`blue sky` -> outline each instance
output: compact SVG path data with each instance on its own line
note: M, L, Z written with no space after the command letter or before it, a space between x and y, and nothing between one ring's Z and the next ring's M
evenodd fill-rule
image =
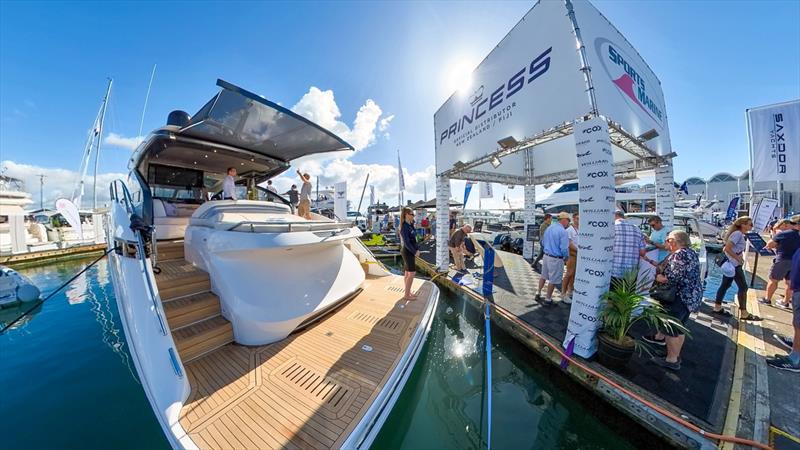
M42 168L77 170L86 135L99 106L108 75L114 78L114 90L105 131L129 138L137 136L144 97L153 63L158 66L144 126L145 132L162 124L171 109L184 109L193 114L215 91L215 79L223 78L292 108L313 88L332 92L342 125L369 145L337 166L317 166L322 171L362 179L368 165L395 165L397 148L402 150L404 168L417 175L410 199L419 197L421 180L431 180L433 160L433 113L450 94L449 74L457 64L475 66L534 3L496 2L364 2L284 3L228 2L162 3L86 2L0 3L0 160ZM800 98L800 2L598 1L593 3L627 37L659 77L664 90L673 146L678 153L676 179L727 171L739 173L747 168L744 108ZM100 172L124 172L130 149L105 145L101 159ZM332 117L330 96L306 96L307 110ZM353 124L360 109L373 121L372 133ZM393 180L384 180L386 195Z

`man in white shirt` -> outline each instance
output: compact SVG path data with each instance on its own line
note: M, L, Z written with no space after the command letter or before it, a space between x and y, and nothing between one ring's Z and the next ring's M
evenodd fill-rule
M223 200L236 200L235 180L234 179L237 175L237 170L233 167L229 167L227 170L227 174L223 182Z
M276 189L273 185L272 180L268 180L266 189L269 191L274 193L277 194L277 190Z

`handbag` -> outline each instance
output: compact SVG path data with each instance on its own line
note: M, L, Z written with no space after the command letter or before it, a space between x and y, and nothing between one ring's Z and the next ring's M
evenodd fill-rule
M672 304L676 299L677 292L677 288L674 284L670 283L654 283L650 290L650 297L655 300L664 305Z
M714 261L717 266L720 267L725 263L728 259L727 255L723 252L722 252L718 254L717 254Z

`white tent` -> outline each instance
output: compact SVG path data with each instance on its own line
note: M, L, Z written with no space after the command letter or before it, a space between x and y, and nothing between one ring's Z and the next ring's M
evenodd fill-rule
M587 357L594 353L598 298L608 288L612 255L609 241L613 241L614 175L623 173L656 171L656 208L668 227L672 223L674 200L671 159L674 155L671 149L665 104L659 80L632 46L589 1L559 1L539 1L473 71L471 88L453 94L434 115L437 183L437 212L440 222L447 217L446 201L450 196L449 179L457 179L525 185L525 225L533 225L535 204L534 185L578 179L580 185L582 222L576 286L566 341L575 340L575 353ZM448 266L447 229L442 227L437 230L437 265L443 270ZM533 242L526 242L523 255L532 257ZM588 273L603 275L589 277Z

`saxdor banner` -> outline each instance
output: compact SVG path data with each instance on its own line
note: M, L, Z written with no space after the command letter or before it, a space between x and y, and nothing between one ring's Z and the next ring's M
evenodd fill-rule
M564 344L566 348L574 338L574 353L586 359L594 354L597 346L595 336L600 324L598 319L599 299L608 289L610 281L610 270L613 260L613 242L614 238L613 213L615 202L615 185L613 159L606 121L599 118L594 118L587 121L576 123L574 129L578 167L580 225L578 243L578 255L573 297L568 326Z
M750 109L746 111L752 161L753 181L800 181L800 99L790 102Z

